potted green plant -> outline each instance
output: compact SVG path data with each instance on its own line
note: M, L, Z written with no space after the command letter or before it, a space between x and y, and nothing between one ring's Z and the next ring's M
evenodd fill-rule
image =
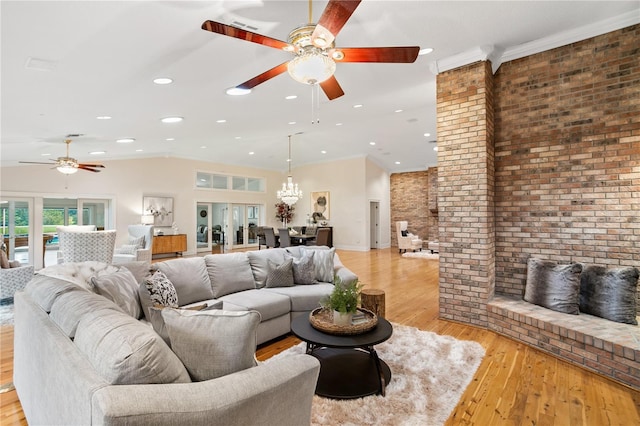
M352 316L356 313L359 302L360 294L363 285L359 283L357 279L346 284L344 283L336 276L334 279L334 288L331 294L323 298L320 303L323 308L329 310L333 310L333 322L337 325L351 325Z

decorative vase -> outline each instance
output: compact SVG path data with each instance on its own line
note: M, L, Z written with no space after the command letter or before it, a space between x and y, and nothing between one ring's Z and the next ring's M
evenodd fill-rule
M338 311L334 310L333 313L333 321L334 325L343 326L350 326L351 324L353 314L351 313L342 313Z

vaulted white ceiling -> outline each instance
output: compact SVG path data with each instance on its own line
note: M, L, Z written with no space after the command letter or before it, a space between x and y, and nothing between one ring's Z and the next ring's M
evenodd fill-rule
M230 97L224 91L289 59L286 52L201 30L202 21L239 22L256 28L255 32L286 41L289 31L308 21L308 1L218 1L1 1L1 154L2 166L17 165L17 161L44 161L64 155L64 139L67 134L83 134L71 143L71 156L87 162L162 156L190 158L277 170L287 169L287 135L293 134L293 168L306 164L367 155L390 172L420 170L438 163L433 148L436 140L435 73L480 59L490 58L496 67L502 62L640 22L639 1L489 2L363 0L336 39L338 47L400 46L413 45L435 49L412 64L339 63L335 74L346 95L329 102L321 91L318 105L312 110L312 88L293 81L286 73L259 85L248 96ZM328 2L313 1L313 21L317 20ZM160 118L179 115L185 120L177 124L162 124ZM173 84L161 86L151 82L156 77L172 77ZM134 143L116 143L117 138L135 138ZM310 124L313 117L320 119L319 124ZM100 155L88 154L94 151L105 151Z

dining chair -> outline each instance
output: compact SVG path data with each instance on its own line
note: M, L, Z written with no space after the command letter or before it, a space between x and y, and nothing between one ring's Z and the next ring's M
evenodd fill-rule
M329 237L330 229L326 228L320 228L317 230L316 237L316 245L319 246L328 246L329 242Z
M265 245L268 248L274 248L279 246L278 241L277 243L273 228L269 227L264 227Z
M290 247L291 245L291 238L289 232L289 230L285 228L278 229L279 233L279 247Z

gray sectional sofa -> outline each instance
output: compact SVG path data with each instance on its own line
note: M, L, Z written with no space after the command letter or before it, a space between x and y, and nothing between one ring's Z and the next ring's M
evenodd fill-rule
M145 318L150 300L143 283L149 264L109 265L83 261L83 264L59 265L39 271L25 289L15 294L14 383L29 425L56 424L160 425L164 424L215 425L309 425L311 403L319 370L319 362L309 355L298 355L275 360L213 379L197 382L193 381L181 361ZM334 274L347 282L358 278L341 264L333 249L304 247L285 248L170 260L152 265L173 281L180 305L221 304L224 311L258 311L261 317L257 329L257 342L261 343L290 332L290 319L318 306L319 299L331 291L333 284L329 282L280 286L272 273L274 266L313 250L318 275ZM108 297L92 284L120 273L124 269L133 273L136 289L122 288L116 296Z

